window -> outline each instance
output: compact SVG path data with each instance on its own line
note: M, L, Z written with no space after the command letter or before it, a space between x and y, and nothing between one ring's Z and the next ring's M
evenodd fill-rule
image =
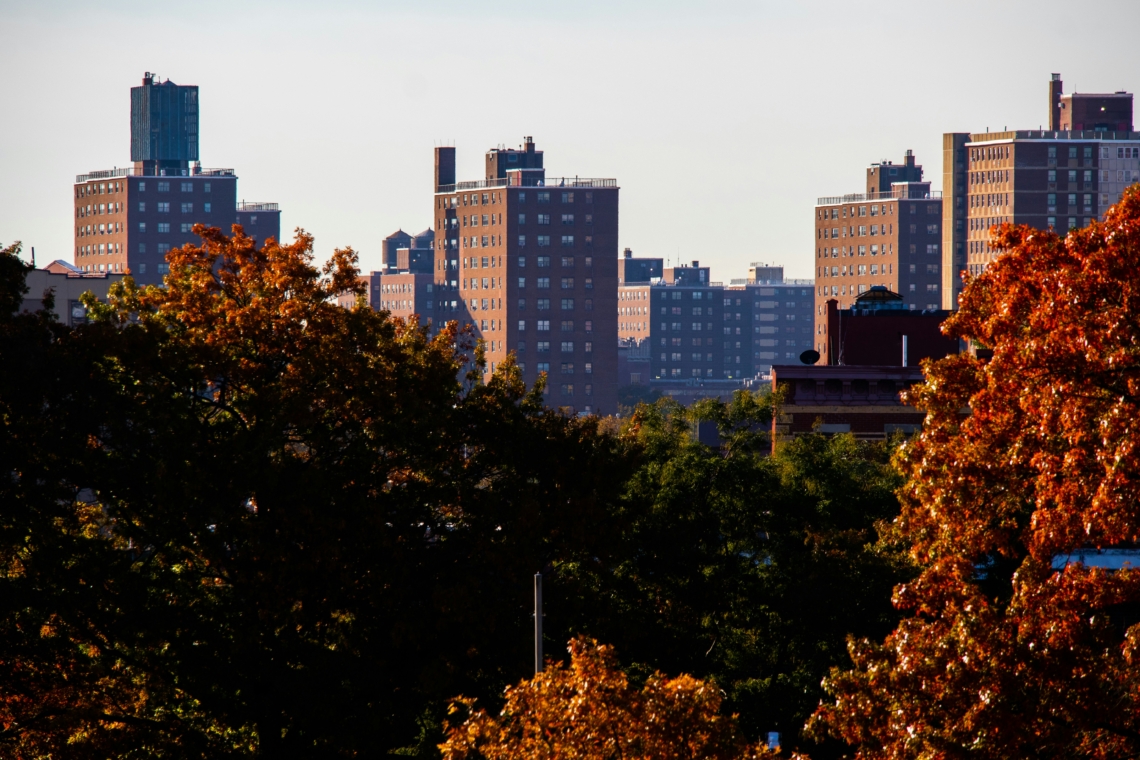
M163 223L161 222L157 224L157 231L160 233L170 233L170 223Z
M550 246L550 236L546 236L538 235L537 238L537 245L540 247L546 247Z
M561 332L573 332L574 328L574 322L571 320L561 320Z
M518 288L521 289L525 289L526 278L524 277L519 277L518 280Z
M561 374L574 374L574 364L571 362L563 362L560 367L561 371Z
M145 181L140 181L137 185L137 190L140 192L144 192L146 188L146 184Z
M574 192L562 192L561 195L561 203L574 203Z
M574 388L573 384L561 384L561 395L565 397L572 397L574 394Z
M140 222L139 225L139 232L141 233L145 233L146 231L146 223L144 222Z
M140 202L139 205L139 209L138 207L139 212L145 212L146 210L146 203L144 202Z
M537 266L540 268L547 268L551 266L551 257L547 256L538 256L537 259Z
M182 223L179 230L183 233L188 233L192 232L192 223Z
M574 350L574 345L573 341L561 341L561 351L565 353L572 353Z
M170 192L170 182L163 182L159 181L157 186L158 192Z
M561 259L561 266L564 268L574 268L574 258L572 257L563 256Z
M170 213L170 202L159 202L157 205L157 211L160 213Z
M593 311L593 299L584 299L584 307L585 311Z
M538 311L546 311L550 310L550 306L551 302L549 298L543 299L537 299L536 303Z
M550 214L537 214L537 224L542 225L550 225Z
M191 182L180 182L180 188L181 192L192 192L193 187Z
M574 237L571 235L562 235L561 238L561 243L563 247L572 247L574 244Z
M521 204L526 202L526 192L522 191L521 190L518 194L518 200Z
M587 353L592 353L592 342L587 340L584 344L584 352Z
M138 251L140 254L144 254L147 252L146 245L145 243L140 243L138 247Z
M593 287L593 279L591 278L585 278L584 283L585 288L588 289L592 289Z
M193 213L193 203L186 202L181 204L181 213Z
M537 352L542 353L548 353L550 350L550 341L537 341L536 348Z
M207 182L208 183L204 183L203 190L204 193L210 193L211 191L211 183Z
M160 254L166 254L171 248L170 244L160 243L157 246L157 252ZM159 271L161 272L162 268L160 264Z
M550 320L537 320L536 327L537 331L542 332L550 332Z
M538 203L542 204L550 202L550 192L539 192L535 194L537 197L536 199Z
M561 289L574 289L574 277L565 277L561 279Z
M562 310L573 310L575 305L573 298L565 298L561 300L561 306Z
M526 217L525 213L522 213L518 214L518 224L521 225L525 225L526 221Z
M537 372L543 372L549 373L549 363L543 362L538 362L537 365Z
M537 279L537 287L540 289L550 289L550 277L541 277Z
M211 213L211 203L208 202L203 204L204 208L204 213L208 213L207 214Z

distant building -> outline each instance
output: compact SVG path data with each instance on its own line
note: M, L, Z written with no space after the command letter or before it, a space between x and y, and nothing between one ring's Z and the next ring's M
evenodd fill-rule
M954 310L962 286L961 271L980 274L998 253L989 246L991 228L1004 222L1043 229L1052 228L1062 234L1102 217L1128 186L1140 180L1140 133L1133 131L1131 93L1064 95L1060 74L1053 74L1049 84L1049 129L1011 130L944 134L943 141L942 308Z
M924 359L939 359L959 352L959 340L942 335L941 325L951 313L943 310L911 311L905 309L902 296L877 285L858 297L852 309L839 309L837 300L832 299L827 302L826 363L832 365L916 366Z
M912 385L923 382L922 370L918 367L882 366L844 366L777 365L772 368L772 390L782 393L782 401L773 423L773 448L789 439L814 432L829 433L851 433L859 440L883 440L895 432L914 433L921 428L925 414L919 410L903 404L899 394Z
M583 413L611 414L617 411L617 248L619 188L615 179L546 176L542 153L528 136L519 149L495 148L486 154L486 174L484 180L456 181L454 147L436 147L434 214L434 281L430 309L420 313L438 323L453 319L473 326L476 336L486 341L489 371L514 351L526 383L533 384L540 373L547 373L548 405Z
M74 205L74 264L85 273L131 273L140 284L159 284L167 272L166 253L185 244L199 242L190 229L197 223L217 227L228 234L233 223L239 223L260 243L280 235L280 214L276 203L237 203L237 177L232 169L202 169L198 163L198 87L163 82L148 71L140 86L131 89L131 167L96 171L78 175L73 189Z
M841 308L850 308L858 295L877 285L902 295L908 310L937 309L941 304L941 285L942 199L937 191L931 192L929 182L921 181L922 167L916 164L912 151L907 151L903 165L897 166L887 161L871 165L867 170L867 192L819 199L815 210L816 264L816 350L826 357L828 343L822 338L826 325L825 309L828 300L835 299Z
M782 267L762 267L765 279L728 287L711 280L710 270L693 260L692 265L663 268L663 276L647 282L626 282L618 287L618 327L622 345L641 356L648 352L649 381L735 381L738 388L741 381L766 374L774 361L794 359L814 346L812 281L784 281ZM658 266L661 259L648 259L646 268L638 267L638 259L623 256L624 271L631 272Z
M385 269L395 269L398 267L398 251L402 248L411 248L412 236L400 229L386 237L382 242L382 258Z
M26 282L28 289L20 308L21 312L35 312L43 308L45 292L52 291L54 299L53 313L62 324L72 326L87 323L87 311L79 299L85 292L90 291L99 299L105 301L111 285L122 280L125 275L106 273L86 273L63 261L57 260L42 269L33 269L27 273Z

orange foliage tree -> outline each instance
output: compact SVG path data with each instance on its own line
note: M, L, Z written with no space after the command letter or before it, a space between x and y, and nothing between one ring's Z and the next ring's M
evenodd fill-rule
M463 760L474 757L490 760L553 760L572 757L578 760L609 760L620 757L653 760L756 758L769 754L766 749L750 747L737 730L735 717L720 716L721 693L713 684L684 675L671 679L655 672L640 691L632 687L617 664L612 648L581 637L570 642L571 667L552 662L532 679L506 690L505 705L497 719L474 707L474 700L462 699L452 707L453 714L465 708L471 712L463 723L448 727L447 740L440 747L445 760Z
M846 739L863 758L1048 757L1132 758L1140 754L1140 572L1069 560L1075 550L1136 547L1140 537L1140 190L1134 186L1100 221L1064 236L1011 225L995 231L995 244L1006 252L966 286L947 332L993 349L992 361L957 355L927 367L927 382L911 396L928 414L923 434L903 448L897 459L907 478L897 530L923 571L916 581L897 587L894 603L909 614L883 644L853 642L854 671L833 673L826 685L835 699L818 710L814 729Z

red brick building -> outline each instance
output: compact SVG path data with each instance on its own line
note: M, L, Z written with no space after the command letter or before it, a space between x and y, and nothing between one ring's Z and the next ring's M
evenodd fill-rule
M868 167L866 181L868 192L819 199L815 211L816 263L816 349L827 359L828 346L823 337L826 326L826 303L834 298L841 309L851 308L857 296L874 286L881 286L903 296L905 309L912 310L938 309L941 305L941 248L942 200L939 192L931 192L929 183L921 181L922 169L908 150L902 166L883 161Z
M542 154L529 136L519 149L496 148L487 153L485 179L457 182L454 147L436 148L434 212L435 253L432 309L420 313L435 320L455 320L473 325L477 336L486 341L489 370L514 352L528 385L546 372L549 405L582 413L611 414L617 412L617 378L618 188L616 180L546 176Z
M827 302L827 328L824 336L827 342L826 363L832 365L918 366L923 359L939 359L959 352L959 340L942 335L941 326L950 313L942 310L911 311L904 309L902 296L880 287L875 287L856 298L856 305L850 309L839 309L836 299Z
M773 390L783 393L781 405L773 422L773 447L790 438L814 432L833 433L850 433L860 440L882 440L895 432L912 433L920 430L925 414L914 408L903 404L899 394L909 386L924 381L919 367L777 365L772 368Z

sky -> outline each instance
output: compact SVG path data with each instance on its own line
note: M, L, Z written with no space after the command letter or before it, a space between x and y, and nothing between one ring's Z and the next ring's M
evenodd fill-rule
M0 245L19 239L41 262L72 259L72 185L77 173L129 165L129 92L148 70L177 83L199 85L201 165L236 169L239 199L280 203L284 239L300 226L315 235L318 259L345 245L359 251L363 270L379 269L381 240L398 228L415 232L431 225L433 146L456 145L459 179L482 179L484 151L533 136L550 176L615 177L621 187L619 248L680 262L701 261L719 282L745 277L751 261L785 266L786 277L811 277L815 198L861 191L866 166L913 150L935 190L941 188L941 135L945 132L1038 128L1047 121L1047 83L1052 72L1062 73L1066 92L1140 91L1140 1L1110 0L1093 5L1049 0L986 2L662 0L536 0L298 1L88 2L0 0Z

